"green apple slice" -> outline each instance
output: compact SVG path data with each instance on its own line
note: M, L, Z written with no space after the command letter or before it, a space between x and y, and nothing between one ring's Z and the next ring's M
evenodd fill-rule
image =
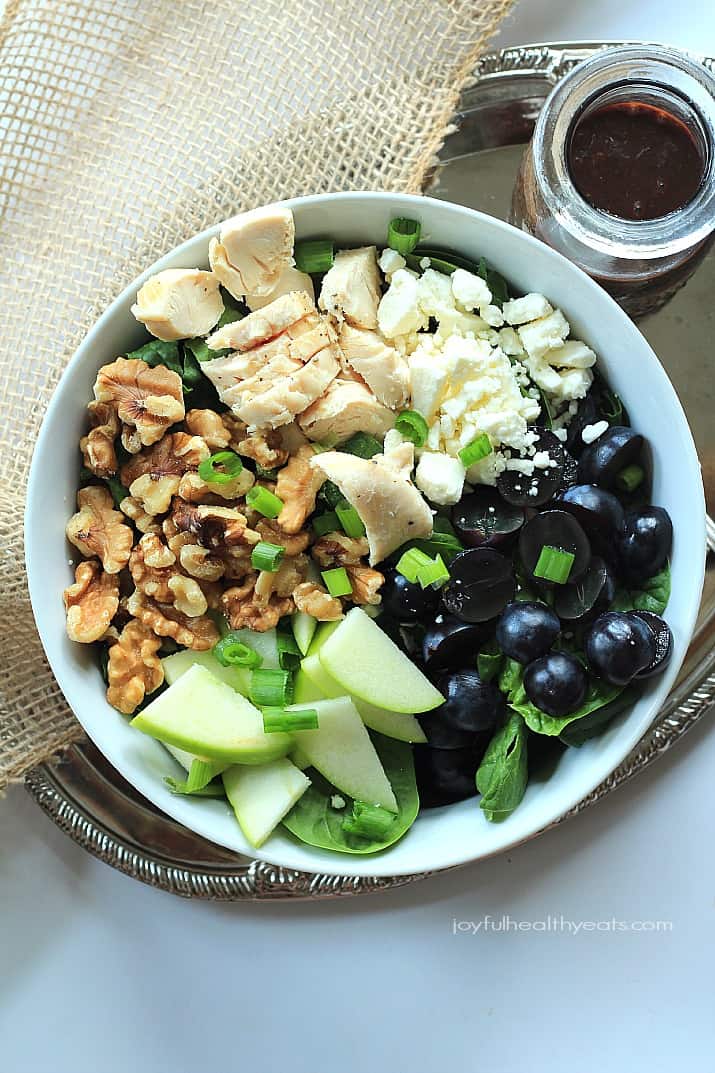
M361 718L351 699L346 696L312 702L310 706L318 712L318 729L293 732L296 744L306 759L337 789L358 800L380 805L393 812L398 811L396 799L379 758Z
M444 703L444 698L427 678L380 628L377 623L356 606L349 612L319 650L319 658L324 668L348 693L375 706L398 712L414 714L429 711Z
M422 743L428 741L419 723L412 714L385 710L353 696L353 702L366 726L386 736L402 741L414 743ZM301 664L301 673L308 681L312 682L314 689L321 691L323 696L332 698L344 695L345 689L327 672L320 659L319 654L306 656ZM305 701L319 698L306 696Z
M281 758L259 767L233 766L224 772L222 777L225 790L242 831L252 846L257 847L261 846L310 785L310 780L288 758Z
M336 630L340 625L342 620L320 623L315 634L310 646L308 654L312 655L320 651L323 645Z
M297 611L293 613L291 620L292 631L298 647L303 655L307 654L316 631L318 623L314 617L302 611Z
M159 740L207 759L246 764L264 764L285 755L293 745L292 737L284 733L264 733L262 713L246 699L199 664L193 666L134 718L130 725Z
M213 676L225 683L244 696L248 696L251 672L249 668L237 666L225 667L215 658L211 651L203 651L181 650L161 660L164 671L165 681L171 686L194 665L200 665L210 672Z
M310 760L299 746L294 746L289 755L289 758L296 767L303 771L312 765Z
M324 699L326 696L335 694L328 694L320 688L318 684L301 667L296 672L294 676L294 693L293 700L295 704L305 705L315 700ZM338 695L344 694L344 690L340 690Z

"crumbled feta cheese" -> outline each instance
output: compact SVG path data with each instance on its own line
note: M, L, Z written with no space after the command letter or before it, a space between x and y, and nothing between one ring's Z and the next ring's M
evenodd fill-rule
M492 294L485 281L480 277L463 269L457 268L451 277L451 288L454 299L467 311L472 311L478 308L489 306L492 300Z
M337 794L332 794L330 800L331 806L335 809L343 809L346 807L346 803L345 799L341 796Z
M593 381L593 374L590 369L575 369L567 370L561 374L561 387L560 391L557 395L557 399L566 400L578 400L583 398L587 393Z
M573 340L567 340L560 345L549 350L543 355L543 361L554 366L569 368L588 368L594 365L596 361L596 355L585 343Z
M448 319L454 315L455 307L449 277L432 269L428 268L419 279L417 295L418 306L423 314L427 317L433 317L439 320Z
M544 295L532 292L524 296L507 301L503 305L503 315L508 325L519 325L546 317L552 312L553 308Z
M425 270L429 269L431 265L431 261L430 257L426 256L420 259L419 265L421 269Z
M582 439L585 444L590 444L594 442L608 429L609 425L606 419L592 424L587 424L583 429L581 435Z
M524 347L531 358L542 358L547 351L562 344L570 332L568 323L560 310L556 309L546 316L523 325L518 328L518 333Z
M501 309L495 305L480 306L479 313L483 320L492 328L500 328L504 323L504 318Z
M417 277L405 269L399 269L394 272L388 289L381 299L378 309L378 325L381 333L389 340L427 327L428 320L419 308L418 299L419 281Z
M423 452L420 458L415 475L415 482L417 486L431 502L443 506L456 504L461 496L466 474L465 468L460 460L441 453Z
M533 464L536 469L545 469L550 468L552 460L547 451L537 451L533 456Z
M513 327L502 327L498 334L499 344L502 350L509 356L517 356L525 352L520 339L516 331ZM504 310L506 307L507 303L505 303Z
M568 434L566 428L560 427L553 427L552 431L556 438L563 442L567 441Z
M468 470L467 477L470 483L476 485L487 485L494 486L496 483L496 479L500 473L504 472L507 460L505 456L502 452L495 450L487 457L471 465Z
M406 268L406 260L395 250L388 247L383 250L378 261L379 266L385 276L389 279L395 271Z
M521 458L514 458L506 461L505 468L508 471L519 472L527 476L533 475L535 466L535 464L533 460Z

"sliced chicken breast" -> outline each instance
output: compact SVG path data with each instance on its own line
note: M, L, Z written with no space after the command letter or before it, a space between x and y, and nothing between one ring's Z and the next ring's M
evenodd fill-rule
M381 403L394 409L404 408L409 398L409 370L406 360L376 332L359 328L344 322L339 333L339 342L344 355L351 368L363 378Z
M297 419L301 429L312 441L320 441L330 437L332 442L343 442L356 432L361 431L382 438L387 430L394 426L395 415L388 408L382 405L364 384L356 380L335 379L322 397L318 399Z
M270 207L257 209L238 215L222 225L218 238L211 241L209 251L210 264L219 280L234 297L268 295L277 285L283 271L291 266L295 231L292 212L288 209Z
M377 328L377 311L381 296L380 279L375 246L370 246L357 249L340 251L336 254L334 263L324 277L318 302L320 308L340 321L344 320L355 326L370 329Z
M278 298L263 308L225 326L212 334L207 340L208 347L213 350L226 349L241 351L247 351L279 335L311 314L315 314L315 323L307 327L314 327L319 320L314 304L309 295L302 291L294 291Z
M135 304L131 308L131 312L138 321L144 324L151 334L164 341L170 341L204 335L216 324L225 308L220 294L218 278L210 272L197 269L167 269L149 278L138 291Z

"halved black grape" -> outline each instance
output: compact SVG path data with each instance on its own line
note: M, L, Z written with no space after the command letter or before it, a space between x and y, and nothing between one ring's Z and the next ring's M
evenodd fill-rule
M629 613L646 622L654 634L656 646L654 658L650 665L636 675L636 679L645 679L660 673L666 668L672 656L673 648L673 634L667 622L660 616L652 612L637 610Z
M612 602L615 592L615 578L610 568L602 558L594 556L584 573L578 581L561 586L557 586L554 603L554 609L559 618L566 621L582 620L606 610Z
M472 746L465 749L449 749L433 748L427 745L419 745L414 748L415 769L421 808L430 808L457 802L476 795L476 773L491 737L491 731L477 737Z
M656 656L656 637L649 625L635 614L608 611L597 618L586 635L584 649L589 664L594 673L612 685L621 686L626 685L641 672L651 666Z
M546 451L552 464L546 468L535 468L533 474L529 476L514 470L506 470L497 476L497 489L506 502L519 507L536 507L544 504L556 493L562 481L565 462L563 448L558 438L549 430L541 430L533 446L536 454ZM523 460L527 462L532 461L532 455Z
M556 497L560 496L568 489L577 484L578 480L578 460L571 454L567 451L564 451L564 466L561 480L555 494L554 501Z
M588 685L588 676L582 664L574 657L566 653L552 652L529 664L524 671L523 681L524 689L530 701L540 710L558 718L570 714L580 707L585 697Z
M485 622L499 614L514 595L516 585L512 561L490 548L468 549L455 557L450 567L451 579L442 590L442 601L446 610L464 622L475 623Z
M560 632L560 622L553 610L545 604L525 601L516 601L507 605L497 622L496 629L496 640L499 647L505 655L522 663L528 663L546 653L555 642Z
M448 728L465 734L471 734L492 731L505 712L505 698L495 684L483 681L476 670L467 668L447 674L440 678L438 687L445 699L445 703L425 716L420 716L420 721L428 734L429 742L437 747L448 747L438 740L441 728ZM434 732L429 732L428 727Z
M502 543L518 531L524 523L524 510L505 501L495 489L484 486L465 496L452 508L452 522L456 531L464 543L471 547L495 547Z
M519 541L519 551L523 565L529 577L538 583L545 584L544 579L535 577L534 572L543 548L548 546L572 553L574 558L568 580L570 582L578 579L585 572L591 557L590 544L581 526L572 515L563 510L553 509L535 515L522 529Z
M476 658L487 631L484 625L467 623L449 615L437 615L434 623L426 629L422 647L422 659L430 674L441 671L475 664Z
M430 586L423 588L417 583L412 583L392 568L384 569L385 581L381 589L382 605L385 612L400 623L412 623L431 618L439 603L439 592Z
M584 449L579 462L579 481L583 484L594 484L606 489L613 488L619 474L628 466L638 462L644 445L644 437L626 426L613 426L606 431L596 440Z
M671 551L673 531L672 522L668 513L663 507L648 506L626 513L624 527L618 545L618 555L620 568L628 581L635 583L643 581L659 572L667 561Z
M558 498L554 505L572 514L579 522L590 539L594 539L600 544L604 542L613 550L616 537L623 531L625 513L621 503L614 494L594 484L577 484L565 490Z

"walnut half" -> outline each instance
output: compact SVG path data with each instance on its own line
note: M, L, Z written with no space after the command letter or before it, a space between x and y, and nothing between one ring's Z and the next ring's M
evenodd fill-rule
M65 589L63 596L66 609L66 622L67 634L71 640L82 643L91 643L103 638L118 609L119 603L119 585L117 575L108 575L97 560L88 560L78 564L75 571L75 582Z
M164 680L163 667L157 654L162 642L147 626L133 619L124 627L118 639L109 649L107 670L109 685L107 696L109 703L124 714L132 714L147 695L157 689Z
M120 512L114 509L113 497L105 487L91 485L78 491L77 495L78 511L70 520L66 529L67 538L88 558L98 557L107 573L116 574L127 565L133 542L133 533Z
M141 446L148 446L160 440L169 426L183 419L185 412L181 376L161 365L151 367L141 360L120 358L100 369L94 387L96 401L115 404L119 418L130 428L135 428ZM132 441L131 446L138 446Z

